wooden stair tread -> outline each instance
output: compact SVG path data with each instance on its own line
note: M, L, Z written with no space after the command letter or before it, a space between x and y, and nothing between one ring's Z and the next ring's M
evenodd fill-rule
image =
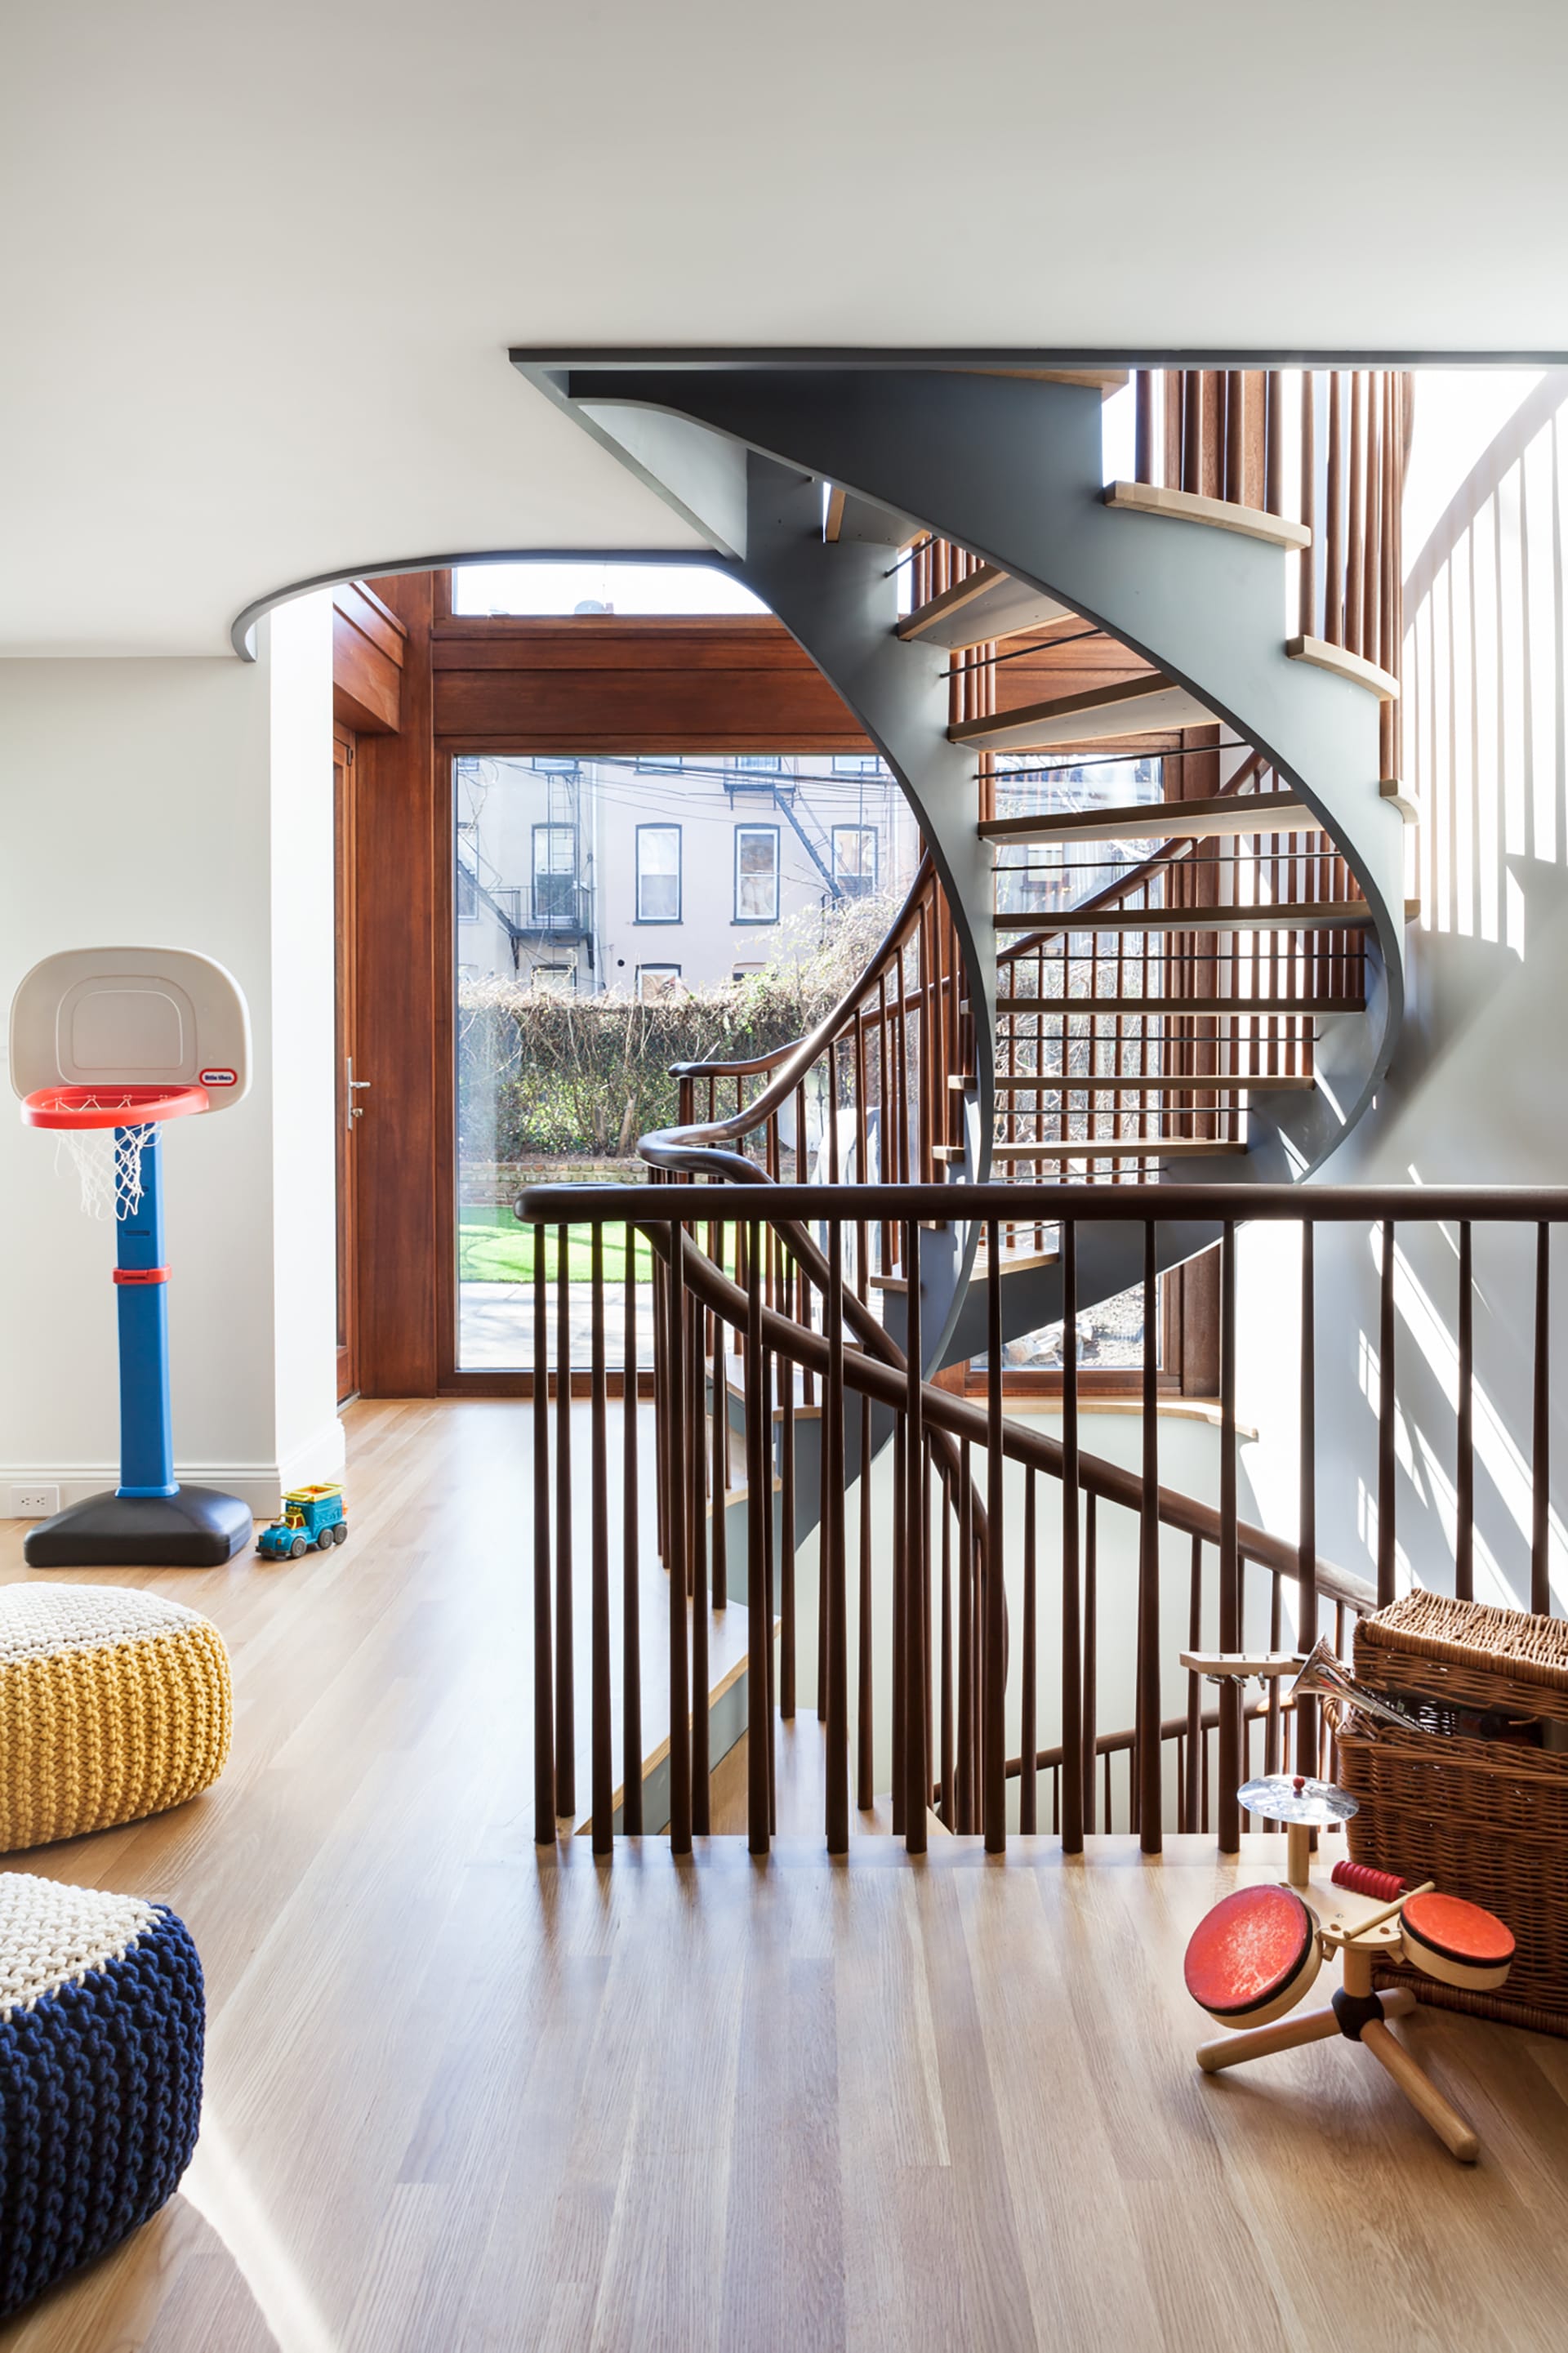
M1286 642L1285 651L1289 658L1329 671L1373 692L1383 701L1398 701L1400 684L1395 677L1365 659L1315 637L1301 635Z
M1026 634L1074 615L1057 599L994 566L984 565L912 611L897 624L895 633L901 641L929 644L945 650L961 651L988 641Z
M1263 510L1177 490L1118 480L1107 486L1103 493L1104 503L1112 510L1132 511L1226 530L1291 550L1304 549L1313 543L1310 527Z
M1100 740L1105 736L1163 732L1176 727L1211 723L1215 715L1189 691L1155 672L1146 677L1121 681L1043 702L957 723L947 729L949 742L992 749L1048 749Z
M980 838L1000 844L1058 840L1068 842L1217 836L1242 832L1320 830L1320 821L1294 794L1281 791L1268 794L1216 796L1183 802L1145 803L1092 811L1062 811L1047 815L1005 818L980 822L977 830Z
M1059 1254L1055 1250L1016 1253L1002 1252L1001 1271L1004 1275L1044 1269L1058 1263ZM907 1279L900 1276L872 1276L872 1288L900 1296L908 1293ZM987 1281L989 1270L988 1256L983 1251L978 1254L969 1277L970 1285L973 1285Z
M1139 909L1079 909L1059 913L995 914L993 919L996 930L1058 934L1077 933L1204 932L1218 933L1280 929L1366 929L1376 918L1365 901L1290 902L1269 905ZM1415 920L1420 913L1420 901L1405 902L1405 920Z

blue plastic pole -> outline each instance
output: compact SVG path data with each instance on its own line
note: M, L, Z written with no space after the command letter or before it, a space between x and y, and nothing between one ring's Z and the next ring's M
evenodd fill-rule
M179 1493L174 1473L163 1222L161 1191L161 1130L154 1129L141 1155L142 1199L134 1210L117 1222L117 1273L121 1403L121 1482L116 1493L121 1497L168 1497ZM116 1129L116 1148L121 1148L128 1131Z

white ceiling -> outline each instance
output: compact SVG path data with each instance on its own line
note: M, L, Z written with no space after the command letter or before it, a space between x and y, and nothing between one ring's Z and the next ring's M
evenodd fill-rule
M233 616L254 597L310 575L448 552L684 543L664 510L512 371L509 343L1000 344L1079 350L1568 351L1568 172L1561 130L1568 14L1555 0L1318 0L1306 11L1237 0L1123 0L1110 8L1001 0L970 15L932 0L272 0L248 10L217 0L81 0L10 11L1 66L0 652L224 652Z

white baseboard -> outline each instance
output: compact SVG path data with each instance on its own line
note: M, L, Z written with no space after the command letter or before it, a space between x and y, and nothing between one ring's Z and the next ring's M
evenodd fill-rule
M292 1448L284 1461L270 1464L217 1465L176 1461L176 1476L182 1483L203 1485L234 1495L246 1503L258 1520L277 1516L284 1491L305 1484L339 1479L346 1458L342 1423L335 1419L307 1442ZM36 1519L46 1515L36 1510L17 1510L16 1489L57 1488L58 1509L115 1486L120 1473L114 1463L0 1467L0 1517Z

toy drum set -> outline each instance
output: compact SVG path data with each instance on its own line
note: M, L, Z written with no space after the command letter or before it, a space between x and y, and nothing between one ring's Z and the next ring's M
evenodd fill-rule
M1476 2133L1391 2031L1387 2022L1416 2007L1413 1989L1373 1990L1373 1969L1401 1960L1443 1984L1479 1993L1502 1985L1514 1958L1515 1938L1502 1921L1475 1903L1342 1858L1328 1872L1313 1872L1312 1831L1337 1829L1359 1810L1356 1799L1332 1784L1300 1776L1277 1775L1245 1784L1239 1802L1251 1813L1286 1825L1287 1882L1239 1888L1214 1906L1192 1935L1185 1958L1186 1989L1226 2034L1198 2047L1197 2063L1207 2073L1339 2034L1371 2052L1458 2160L1472 2164L1479 2153ZM1342 1954L1342 1982L1328 2007L1289 2016L1311 1988L1324 1958ZM1209 1658L1186 1662L1209 1674L1243 1672L1243 1663ZM1314 1660L1317 1674L1300 1677L1292 1692L1324 1688L1323 1662Z

